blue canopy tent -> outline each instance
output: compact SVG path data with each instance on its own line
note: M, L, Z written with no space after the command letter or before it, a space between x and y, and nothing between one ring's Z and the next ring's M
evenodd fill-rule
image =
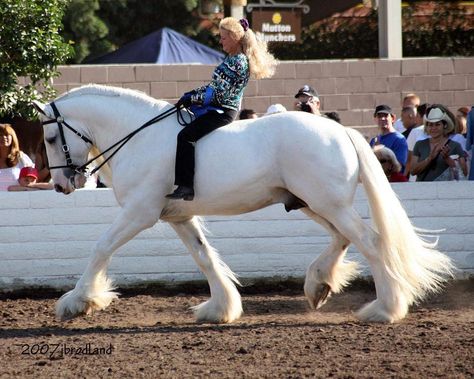
M162 64L187 63L216 64L222 62L224 55L217 51L195 41L171 29L165 27L134 41L129 43L118 49L112 52L86 62L90 64L129 63L157 63Z

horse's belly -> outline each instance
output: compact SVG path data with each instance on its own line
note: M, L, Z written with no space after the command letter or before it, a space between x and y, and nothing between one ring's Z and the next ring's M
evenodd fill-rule
M282 197L277 193L280 191L266 191L265 193L255 194L252 195L247 193L245 197L238 193L227 196L223 196L216 198L197 193L193 201L172 201L164 208L161 215L161 219L165 221L170 221L188 218L194 215L202 216L215 215L236 215L251 212L268 206L277 203L282 202Z

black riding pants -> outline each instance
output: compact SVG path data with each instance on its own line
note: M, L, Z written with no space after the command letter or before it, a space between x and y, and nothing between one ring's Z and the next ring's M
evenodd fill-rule
M226 108L222 114L215 111L211 111L199 117L181 130L177 137L177 147L175 173L175 184L192 188L194 183L195 153L195 149L194 144L203 137L218 128L230 123L235 119L237 112Z

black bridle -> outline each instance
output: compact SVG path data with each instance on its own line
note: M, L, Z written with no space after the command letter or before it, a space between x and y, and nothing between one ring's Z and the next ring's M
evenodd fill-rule
M92 141L81 133L68 124L60 114L58 109L54 102L51 102L50 105L53 110L55 118L41 123L44 125L52 123L57 123L58 125L61 141L61 148L65 155L66 159L66 165L49 167L49 170L56 169L65 168L69 168L76 172L84 173L85 167L81 170L81 168L73 164L70 155L70 150L68 145L65 140L64 131L63 125L73 132L73 133L79 137L85 142L92 145Z
M50 104L53 110L55 118L42 122L42 125L53 123L57 123L61 140L61 147L66 159L66 165L48 167L50 170L55 169L68 168L72 170L73 172L84 175L86 172L89 165L96 160L113 149L115 149L101 164L93 169L88 175L92 175L96 172L106 163L136 134L145 128L169 116L174 113L177 113L178 123L181 125L188 125L179 111L178 105L172 107L148 121L132 132L111 146L107 149L80 166L73 164L70 154L70 149L66 141L64 134L64 126L88 144L93 145L93 142L87 137L68 124L61 115L57 107L53 101ZM189 112L185 107L185 110Z

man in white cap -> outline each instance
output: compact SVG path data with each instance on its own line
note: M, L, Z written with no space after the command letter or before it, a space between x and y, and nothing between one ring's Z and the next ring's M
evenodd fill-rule
M303 87L299 89L295 97L299 101L295 105L295 110L308 112L316 115L320 115L320 103L319 96L316 90L308 85L304 85Z

